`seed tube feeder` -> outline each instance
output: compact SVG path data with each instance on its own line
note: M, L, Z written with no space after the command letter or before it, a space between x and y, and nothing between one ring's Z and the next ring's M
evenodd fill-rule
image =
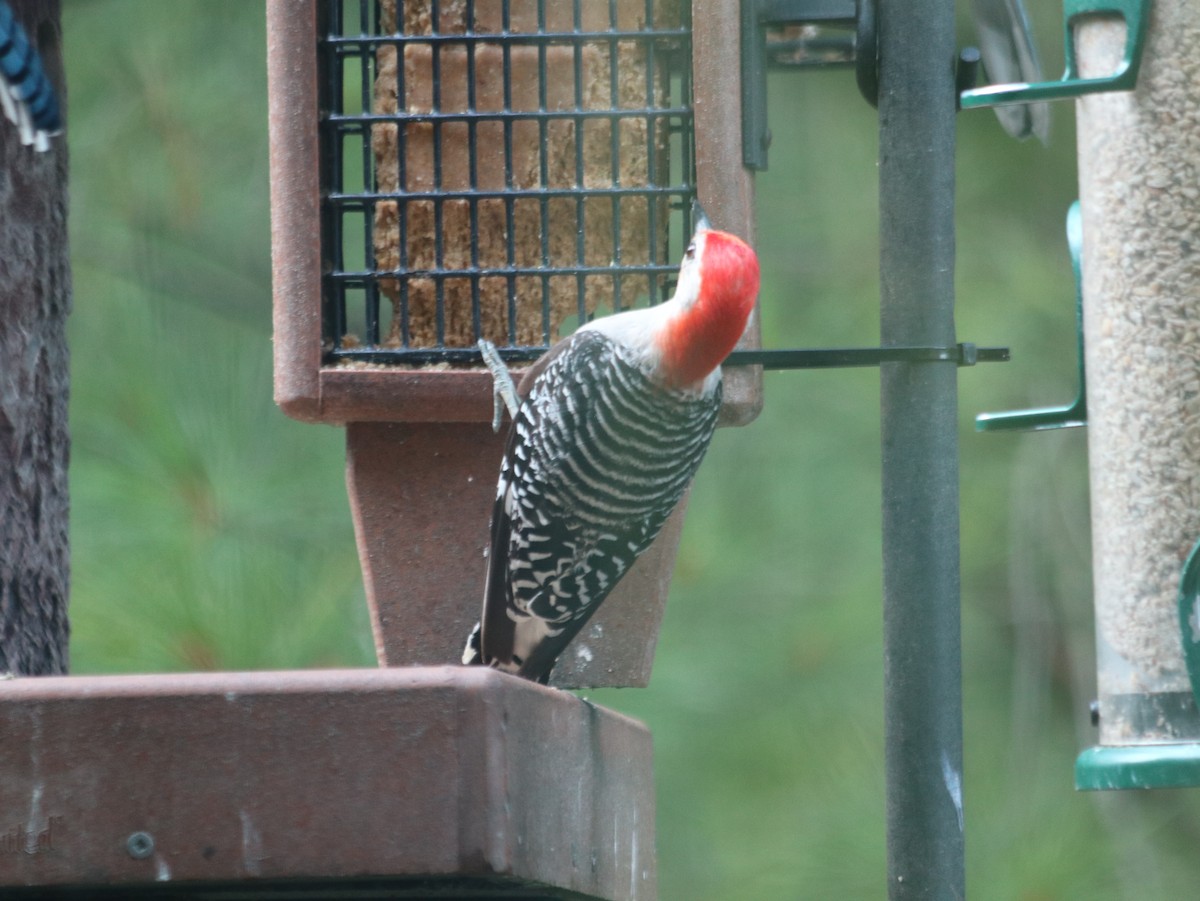
M1200 539L1200 337L1196 328L1200 275L1195 249L1200 233L1194 171L1200 133L1193 54L1200 18L1193 3L1158 0L1148 27L1145 58L1135 93L1090 96L1079 107L1079 145L1084 244L1083 277L1098 663L1098 745L1082 753L1076 767L1077 785L1085 789L1200 786L1200 715L1196 701L1200 678L1200 557L1194 549ZM1119 63L1127 38L1120 22L1094 22L1079 30L1079 55L1085 73L1110 71Z
M692 46L734 12L709 11L694 37L687 0L405 2L342 2L272 4L272 161L277 401L292 417L347 426L348 483L380 662L388 666L454 662L480 610L489 519L502 441L492 430L491 376L482 368L476 342L486 338L516 368L540 355L554 340L595 316L667 299L690 231L689 210L698 195L717 226L750 237L750 184L734 153L741 135L720 120L737 98L737 83L692 75ZM682 521L682 507L585 629L580 653L564 655L553 674L557 686L643 685L647 682ZM722 421L748 423L762 405L758 369L728 371ZM713 39L706 70L721 71L719 38ZM713 121L709 129L693 128L706 115Z

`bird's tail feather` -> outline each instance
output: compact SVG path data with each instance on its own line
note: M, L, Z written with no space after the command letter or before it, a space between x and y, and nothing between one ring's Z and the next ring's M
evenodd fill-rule
M478 622L474 627L469 636L461 658L464 665L482 665L482 658L480 645L481 635L481 626Z

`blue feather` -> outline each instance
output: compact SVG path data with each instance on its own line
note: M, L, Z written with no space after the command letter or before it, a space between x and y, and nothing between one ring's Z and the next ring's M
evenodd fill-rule
M7 0L0 0L0 105L8 119L18 126L23 144L33 144L39 150L46 150L49 145L48 137L61 132L62 122L57 96L43 68L40 57L25 31L15 18Z

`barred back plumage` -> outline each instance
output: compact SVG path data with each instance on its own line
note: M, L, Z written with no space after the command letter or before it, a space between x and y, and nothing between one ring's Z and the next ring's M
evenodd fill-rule
M560 652L660 530L689 485L706 452L716 424L721 399L720 382L708 393L668 389L656 383L627 349L597 331L579 331L548 363L516 417L503 463L494 515L486 610L504 612L484 619L488 648L511 648L512 658L483 661L543 682Z
M462 662L487 665L545 683L559 655L656 536L684 494L704 456L715 428L721 403L721 365L746 329L759 288L759 265L753 249L736 235L711 229L702 213L680 266L674 294L668 302L600 317L553 347L524 375L521 392L527 399L515 410L493 510L491 543L482 619L467 641ZM501 396L516 395L499 356L489 365Z

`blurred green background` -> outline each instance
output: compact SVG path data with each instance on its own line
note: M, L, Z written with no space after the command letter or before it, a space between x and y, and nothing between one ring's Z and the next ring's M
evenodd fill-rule
M249 0L72 0L64 4L69 89L75 310L72 322L73 668L76 673L371 665L373 654L344 487L342 432L291 422L272 405L264 5ZM876 371L768 373L766 410L751 427L719 433L695 489L651 687L591 695L650 724L656 741L662 899L864 899L884 897L878 387ZM1075 389L1072 281L1062 228L1075 193L1073 107L1059 104L1049 147L1011 141L986 110L959 117L957 318L961 340L1012 346L1013 363L961 370L962 546L968 884L974 899L1178 899L1196 897L1200 826L1193 792L1078 795L1071 786L1074 756L1095 738L1086 713L1093 686L1085 432L977 435L974 413L1069 401ZM764 330L768 347L870 344L878 340L876 121L845 71L771 76L771 168L758 179ZM1057 4L1033 4L1040 46L1051 78L1062 70Z

